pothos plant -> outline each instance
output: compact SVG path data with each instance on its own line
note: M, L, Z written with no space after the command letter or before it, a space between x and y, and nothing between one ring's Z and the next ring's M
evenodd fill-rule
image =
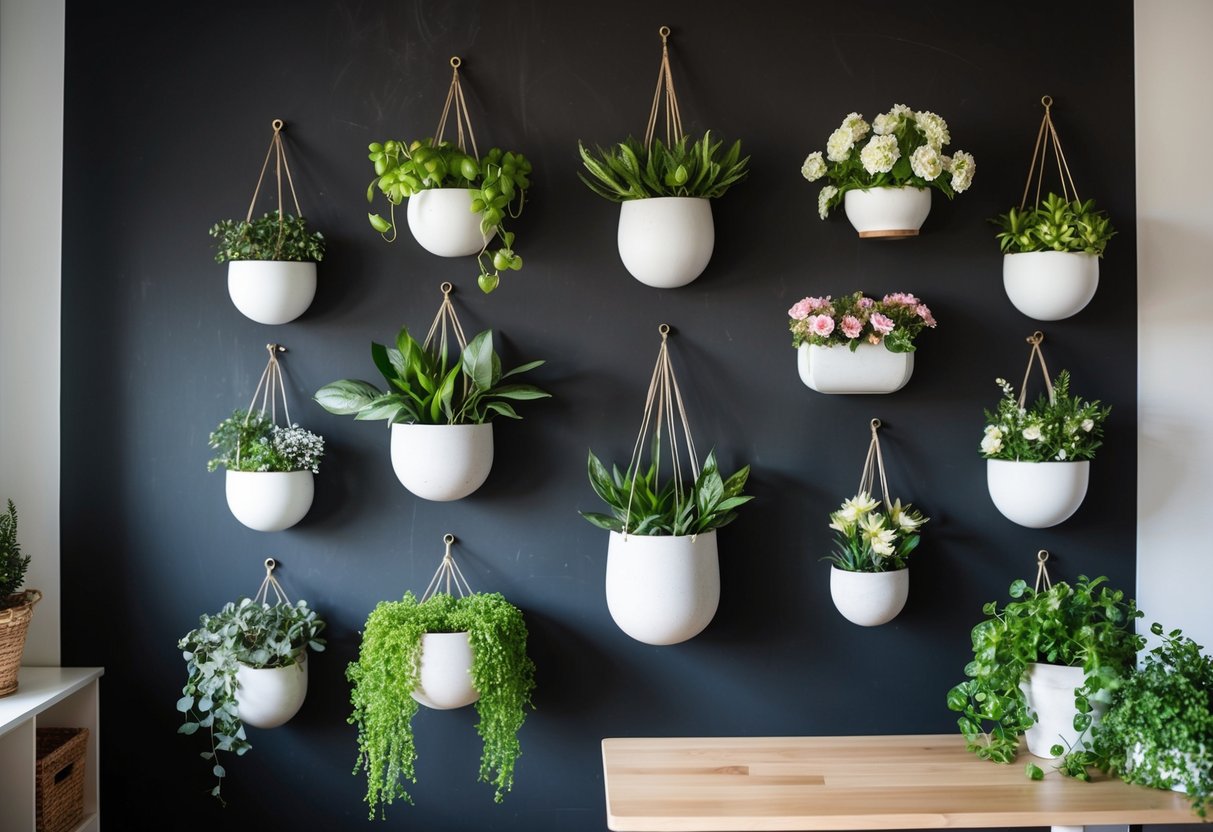
M323 261L325 242L322 233L308 231L306 218L270 212L251 221L239 220L222 220L210 228L209 234L217 240L216 262L221 263L232 261Z
M358 762L353 772L365 771L367 778L366 800L371 820L397 798L412 802L403 781L415 782L416 751L412 723L420 704L410 696L419 683L422 635L432 632L468 632L473 655L470 675L480 697L475 705L479 719L477 731L483 741L479 779L493 786L498 803L512 787L515 764L521 752L518 733L524 722L534 686L534 666L527 654L527 629L521 612L498 593L475 593L457 598L440 592L420 603L410 592L400 601L379 603L366 620L358 660L347 666L353 712L348 721L358 728Z
M614 202L657 197L717 198L747 176L749 157L741 157L740 141L736 141L722 154L724 143L713 138L710 130L693 142L685 135L668 146L655 136L648 148L640 141L630 136L616 145L606 148L598 147L592 150L578 142L580 158L590 177L578 174L583 183L599 196Z
M323 438L294 424L284 427L275 424L270 416L263 412L250 413L238 409L229 417L223 420L209 436L208 445L219 453L208 462L208 471L212 472L222 466L228 470L246 472L279 472L310 471L315 474L324 452Z
M1041 205L1023 209L1013 208L993 221L1000 229L996 237L1004 254L1050 251L1090 254L1101 258L1108 242L1117 233L1111 225L1106 212L1096 209L1094 200L1069 200L1055 193L1049 193Z
M1004 379L995 379L1004 393L995 411L985 411L986 425L980 447L983 458L1026 462L1079 461L1092 459L1102 443L1103 423L1110 414L1110 407L1101 406L1100 401L1086 401L1070 394L1070 374L1063 369L1052 383L1053 397L1041 395L1030 408L1021 408L1010 384Z

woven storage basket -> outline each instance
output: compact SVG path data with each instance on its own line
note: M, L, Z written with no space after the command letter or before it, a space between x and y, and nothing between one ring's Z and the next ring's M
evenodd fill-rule
M39 590L28 590L5 597L5 601L16 604L0 610L0 697L9 695L17 691L18 683L18 674L34 605L43 597Z
M82 821L84 813L84 796L85 754L89 730L82 728L39 728L36 733L36 832L69 832Z

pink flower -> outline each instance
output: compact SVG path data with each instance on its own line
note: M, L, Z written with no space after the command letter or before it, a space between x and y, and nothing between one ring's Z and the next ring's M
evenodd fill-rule
M857 306L861 309L868 309L875 305L875 301L870 298L863 297L858 301Z
M846 315L841 322L841 328L846 338L851 339L855 339L859 337L862 331L863 323L857 318L851 315Z
M885 304L889 304L909 306L918 306L921 302L914 294L902 293L892 293L884 296L883 301Z
M808 317L813 308L810 304L811 298L804 298L792 306L788 311L788 316L795 320L803 320Z
M875 330L882 335L887 335L895 329L896 325L892 319L878 312L871 315L870 322Z
M815 315L808 318L808 323L810 331L813 335L823 338L827 337L833 332L835 325L832 317L825 315Z
M919 303L915 310L917 315L923 320L926 326L933 328L936 326L936 321L928 307L924 304Z

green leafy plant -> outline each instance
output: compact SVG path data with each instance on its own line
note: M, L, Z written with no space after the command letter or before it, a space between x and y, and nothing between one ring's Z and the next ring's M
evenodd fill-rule
M222 802L221 787L226 770L217 757L220 752L231 752L241 757L251 748L237 706L237 669L242 664L255 668L291 667L304 660L306 649L322 652L326 642L318 636L326 625L305 602L269 604L243 597L239 602L228 602L217 614L200 616L199 625L177 642L187 666L188 678L176 707L186 717L177 733L192 735L203 729L209 734L209 750L201 752L201 757L211 763L212 772L218 781L211 793Z
M1068 371L1062 370L1053 382L1053 401L1042 394L1030 408L1021 408L1013 390L1005 379L995 380L1004 392L995 412L985 411L986 425L980 447L982 455L987 459L1036 462L1091 460L1102 443L1103 425L1110 413L1111 407L1101 407L1099 400L1089 402L1070 395L1070 377Z
M521 750L517 735L524 722L534 686L534 665L526 653L527 629L521 612L497 593L474 593L460 598L439 593L420 603L410 592L400 601L379 603L369 615L364 628L358 660L348 666L347 677L352 686L350 723L358 727L359 759L354 771L367 772L367 802L371 819L397 798L413 802L402 781L416 782L414 763L417 755L412 724L420 704L410 696L419 683L422 635L432 632L468 632L473 655L470 673L477 693L478 732L483 741L479 780L493 785L498 803L512 787L515 764Z
M835 531L835 550L826 559L842 570L854 572L881 572L899 570L906 567L908 557L917 547L920 541L919 528L929 520L909 504L903 506L898 499L886 511L882 511L883 504L865 491L843 502L840 509L830 514L829 527Z
M259 260L264 261L303 261L320 262L324 255L325 242L321 232L308 232L305 218L271 212L250 221L222 220L210 228L209 234L218 240L216 262Z
M1123 592L1105 587L1106 577L1090 579L1082 575L1073 586L1061 581L1038 593L1021 579L1010 584L1010 600L1000 609L995 601L983 605L984 618L971 631L973 659L965 668L967 679L947 692L947 707L960 714L958 724L968 749L982 759L1008 764L1016 758L1020 736L1035 723L1035 714L1030 711L1020 685L1030 662L1082 667L1086 675L1084 685L1076 689L1074 727L1081 735L1075 748L1066 749L1057 744L1051 752L1064 756L1060 767L1063 772L1087 780L1086 768L1095 759L1086 733L1092 722L1092 701L1107 704L1132 667L1145 639L1135 634L1134 623L1141 615L1132 599L1126 599ZM1028 767L1029 777L1043 776L1038 767Z
M458 358L452 359L444 346L427 348L401 328L394 349L372 342L372 359L387 383L386 392L361 380L340 380L321 387L313 397L326 410L337 415L353 415L356 420L385 420L389 423L442 424L481 424L496 416L520 418L509 401L548 398L549 394L530 384L502 383L507 379L542 366L543 360L529 362L503 373L499 356L493 349L492 330L485 330L471 339Z
M374 166L375 178L367 187L367 202L373 204L377 190L389 202L391 222L378 214L367 214L371 226L391 241L396 238L394 209L408 198L428 189L445 188L465 188L471 191L471 211L481 216L480 231L488 240L497 231L502 245L489 257L488 242L477 256L481 271L478 281L483 292L489 293L499 285L501 271L522 269L522 259L513 249L515 234L505 230L503 224L507 216L515 220L522 214L533 165L521 154L494 148L479 160L446 140L435 145L431 137L409 143L391 140L369 144L369 158Z
M318 474L318 466L324 452L324 439L294 424L288 427L276 425L268 414L261 412L248 413L238 409L229 417L223 420L209 436L209 446L220 453L208 462L208 471L213 471L222 466L229 470L248 472L287 472L308 470Z
M18 519L14 503L10 498L7 502L7 512L0 514L0 610L19 604L25 603L25 597L15 595L22 588L31 556L22 555L17 535Z
M740 141L736 141L722 154L723 142L713 140L710 130L693 142L686 136L668 146L655 137L647 150L639 140L632 137L608 148L597 147L592 151L579 141L578 146L583 165L591 176L578 175L593 192L606 199L616 202L653 197L680 197L717 198L746 177L749 157L741 157Z
M1077 199L1070 201L1055 193L1049 193L1042 204L1035 207L1023 209L1012 208L992 221L1001 229L996 236L1003 254L1049 251L1085 253L1102 257L1108 241L1116 234L1105 212L1095 208L1094 200L1081 201Z

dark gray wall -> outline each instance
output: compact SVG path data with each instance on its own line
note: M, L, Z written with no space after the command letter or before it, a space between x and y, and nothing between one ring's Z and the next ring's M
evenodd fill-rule
M526 612L539 685L513 792L497 807L489 787L475 782L478 753L473 711L419 714L417 806L394 805L384 828L549 830L603 828L599 739L608 736L943 732L954 729L943 695L963 675L970 626L1015 577L1031 577L1036 550L1052 550L1054 578L1100 573L1131 589L1134 573L1135 392L1132 8L1129 2L985 6L967 2L807 4L777 2L460 3L226 2L174 5L68 3L63 314L63 662L104 666L102 772L107 828L125 828L124 806L155 807L165 829L210 828L214 823L354 829L366 823L344 672L373 604L425 588L448 530L460 537L459 559L475 588L501 591ZM1018 379L1033 328L1006 300L990 218L1018 200L1045 93L1050 93L1078 186L1108 208L1118 227L1095 301L1076 318L1044 326L1052 369L1071 368L1078 392L1114 406L1085 506L1058 529L1027 531L1000 517L988 498L977 446L998 375ZM630 640L610 622L602 592L607 536L576 515L598 505L583 476L586 448L622 461L631 448L662 321L676 327L672 353L701 448L716 447L726 467L751 462L754 503L721 535L722 601L714 624L689 644L656 649ZM457 284L456 306L468 331L494 326L507 361L550 360L534 377L556 397L527 407L524 421L497 426L498 457L488 484L467 500L441 505L413 498L393 479L383 426L327 415L308 397L330 379L373 376L368 343L429 324L443 279ZM523 150L536 164L534 196L516 230L526 267L488 298L476 291L472 261L432 258L407 236L388 246L365 225L368 141L430 135L443 104L451 55L459 53L479 142ZM714 204L718 248L706 274L683 290L642 287L620 265L614 239L618 211L578 183L577 139L606 143L643 129L660 54L657 27L673 26L673 65L687 129L741 138L753 158L751 178ZM308 703L286 728L252 732L253 751L229 764L226 811L215 806L197 743L176 735L175 699L186 676L174 642L204 613L256 588L264 556L278 557L287 591L308 598L329 621L330 650L314 659ZM851 109L872 116L896 102L939 112L979 165L974 189L950 204L938 196L921 238L897 243L858 240L841 213L822 223L798 166ZM316 302L300 320L278 328L251 323L232 307L205 229L245 210L275 116L285 119L303 209L331 241ZM270 340L289 346L285 364L295 418L328 439L311 515L287 532L263 535L238 525L225 506L222 475L205 473L207 432L252 393ZM799 383L784 313L800 296L860 290L918 292L941 322L923 337L912 382L891 397L823 397ZM826 513L855 487L873 415L881 418L893 490L933 517L914 563L910 605L892 625L866 630L843 621L829 603Z

